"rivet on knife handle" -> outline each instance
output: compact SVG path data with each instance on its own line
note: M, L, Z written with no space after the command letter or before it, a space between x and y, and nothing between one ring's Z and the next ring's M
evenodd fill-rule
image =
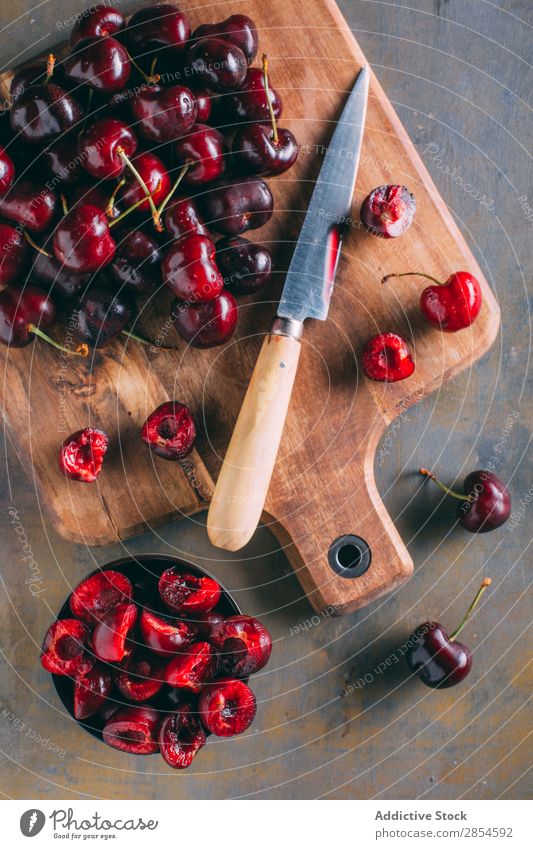
M239 550L251 539L259 523L277 456L296 373L301 347L299 340L303 329L301 322L276 318L262 345L218 479L209 511L207 525L209 538L215 546L232 551Z

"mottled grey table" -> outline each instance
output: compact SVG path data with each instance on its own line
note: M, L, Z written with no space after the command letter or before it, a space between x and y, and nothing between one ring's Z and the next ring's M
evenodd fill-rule
M7 797L274 798L414 798L514 798L528 794L527 706L532 684L527 668L526 635L531 616L527 595L532 489L529 443L532 411L527 382L530 344L530 314L526 290L533 221L533 188L530 181L531 120L527 100L532 90L530 0L390 0L342 0L341 7L496 292L502 308L502 333L489 355L469 371L399 419L383 438L377 457L378 486L417 567L413 579L393 595L346 619L314 618L286 561L267 531L259 531L245 554L255 558L253 571L209 547L201 521L177 523L110 549L87 550L58 539L43 517L33 489L7 445L2 460L2 663L0 700L0 745L4 756L2 790ZM263 618L276 639L271 664L255 681L260 713L250 733L236 740L211 742L187 774L175 774L155 758L120 757L86 735L65 717L37 657L41 637L72 582L124 551L183 552L217 570L248 610ZM485 573L493 577L490 595L464 636L474 650L474 671L461 687L435 693L408 679L399 650L414 625L432 615L452 629ZM455 505L441 503L437 489L430 494L413 474L419 465L433 466L449 479L488 462L497 446L497 470L511 486L515 508L513 521L500 531L478 538L451 527ZM27 12L28 0L5 0L1 13L0 61L7 69L65 36L62 21L85 7L82 1L52 0ZM30 555L39 564L41 582L30 590ZM338 696L350 678L357 686L348 698ZM234 5L246 12L246 1Z

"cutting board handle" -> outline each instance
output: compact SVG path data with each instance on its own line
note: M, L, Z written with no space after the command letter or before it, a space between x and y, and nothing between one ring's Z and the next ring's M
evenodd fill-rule
M303 325L299 322L287 322L276 318L271 333L264 339L217 482L208 515L207 524L208 535L214 546L232 551L239 550L251 539L260 521L279 447L296 374L301 349L300 338Z

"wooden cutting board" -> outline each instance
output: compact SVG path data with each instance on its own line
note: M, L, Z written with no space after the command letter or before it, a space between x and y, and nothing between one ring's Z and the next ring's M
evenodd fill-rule
M401 584L412 572L412 562L376 489L373 466L376 446L384 429L403 411L467 367L488 350L499 330L499 310L486 280L376 78L372 78L363 150L353 206L353 224L346 235L328 322L308 322L289 416L264 513L264 521L273 526L315 610L351 611ZM271 246L277 263L275 276L259 297L241 299L238 330L227 346L209 351L187 349L168 328L169 299L164 292L142 310L136 329L179 346L175 352L153 353L132 342L116 341L87 362L63 358L41 341L23 350L1 351L3 409L9 437L38 494L41 507L61 536L93 547L124 539L176 517L193 514L206 507L262 340L276 308L288 263L326 147L347 95L365 58L333 0L247 0L245 10L258 23L261 50L268 51L272 81L285 100L282 124L291 127L303 148L294 169L271 181L277 209L268 226L250 236ZM485 304L474 326L455 334L444 334L427 326L417 306L423 282L410 278L380 286L382 275L394 271L422 270L442 280L458 268L472 271L481 282ZM196 449L183 467L152 456L140 441L138 432L147 415L161 402L176 397L192 408L200 434ZM401 239L385 241L370 235L358 224L361 200L374 186L389 182L405 183L417 197L417 214L412 227ZM390 386L366 380L357 364L360 349L371 334L397 330L410 341L416 358L416 371L410 379ZM106 429L112 441L98 485L90 486L65 480L57 469L59 443L72 431L90 425ZM339 575L331 566L327 554L332 542L348 533L362 538L371 549L371 565L357 578L362 566ZM218 20L245 8L230 1L189 14L194 26L214 15ZM1 89L5 96L11 74L3 74Z

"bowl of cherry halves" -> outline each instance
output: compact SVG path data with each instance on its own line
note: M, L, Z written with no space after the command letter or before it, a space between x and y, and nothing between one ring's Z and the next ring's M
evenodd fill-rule
M247 731L256 716L256 698L248 683L250 675L265 667L271 654L272 641L268 631L256 618L242 614L233 597L207 571L175 558L149 554L136 560L122 559L92 572L73 590L45 635L41 656L42 666L51 673L59 696L69 714L86 730L120 752L143 755L159 753L172 768L188 768L211 734L227 738Z

